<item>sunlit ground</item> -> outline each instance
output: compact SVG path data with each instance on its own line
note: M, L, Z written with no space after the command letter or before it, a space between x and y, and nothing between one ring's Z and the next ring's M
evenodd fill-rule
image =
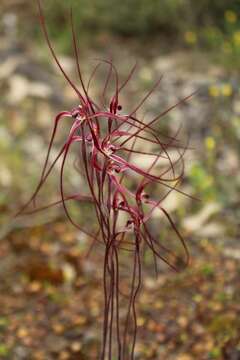
M199 90L189 101L174 110L159 122L159 128L168 133L174 133L181 125L183 142L190 137L190 148L186 154L185 180L180 189L201 200L194 200L173 192L165 204L186 240L192 259L188 269L177 274L160 264L159 276L156 280L151 255L146 253L142 291L138 300L138 322L139 328L135 359L171 360L238 359L240 355L240 293L239 202L240 176L239 158L240 122L240 91L236 60L239 53L240 39L234 12L227 12L224 20L229 27L229 32L214 54L199 50L198 44L206 35L190 29L184 34L186 45L183 49L167 52L154 42L154 50L146 51L151 44L140 44L136 41L116 40L110 51L107 45L115 41L110 35L103 35L98 39L100 47L88 49L84 47L81 58L84 79L88 79L96 63L96 58L112 58L118 69L121 79L125 79L136 59L140 65L121 98L123 109L131 109L151 87L157 77L164 75L161 84L144 105L140 112L145 118L152 117L194 91ZM60 206L46 211L12 220L13 215L32 193L39 177L53 123L54 114L64 109L70 109L78 103L75 95L56 69L46 47L31 42L31 46L20 45L13 33L1 35L0 56L1 103L0 114L0 185L0 226L0 359L96 359L100 349L103 298L101 285L103 256L101 248L95 246L87 257L90 240L69 224ZM39 197L39 207L59 198L59 172L55 170ZM91 211L74 203L71 209L73 215L92 227L96 227ZM91 93L94 97L101 93L102 85L108 70L107 66L101 66L91 85ZM82 185L72 165L74 155L67 168L66 181L68 189L75 189ZM159 238L164 241L171 242L173 234L159 216ZM75 74L75 63L73 57L60 54L59 58L70 74ZM67 130L64 126L54 149L56 153ZM217 33L208 32L209 42ZM217 52L222 62L215 62Z

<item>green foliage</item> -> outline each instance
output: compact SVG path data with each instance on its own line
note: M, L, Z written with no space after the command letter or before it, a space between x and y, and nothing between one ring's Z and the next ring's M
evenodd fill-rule
M197 194L199 194L201 198L204 198L204 200L212 200L216 198L217 196L216 190L213 177L208 173L206 169L202 164L198 163L197 163L192 166L189 176L189 179L192 186L196 193Z
M201 269L202 274L206 277L212 277L214 274L214 266L213 268L212 264L207 264L207 263L203 265Z
M2 343L0 343L0 356L3 358L7 357L9 353L9 351L6 345Z
M211 21L209 21L202 27L189 28L189 29L185 34L185 41L190 47L198 45L198 46L203 47L209 50L212 50L215 55L217 62L222 62L226 66L230 68L233 67L239 67L240 43L240 16L239 18L240 5L237 6L228 7L221 13L220 20L214 17L211 17Z
M43 9L53 36L62 43L62 47L66 48L70 47L69 36L69 15L70 9L72 6L78 36L82 39L101 33L110 33L122 36L134 37L159 36L167 38L173 38L175 42L182 41L186 35L185 40L191 45L197 41L191 33L198 34L201 42L210 47L218 47L223 45L230 32L230 37L235 30L230 27L226 22L226 12L230 10L236 13L240 11L240 3L233 0L204 0L196 2L195 0L124 0L120 1L116 0L71 0L67 1L55 0L43 1Z
M52 0L45 7L47 16L52 18L57 23L61 22L67 13L70 6L72 6L76 23L82 31L98 32L102 30L111 32L122 35L128 35L132 36L139 35L145 35L156 32L160 30L166 31L167 33L177 31L184 23L184 13L186 13L188 1L184 0L150 0L123 0L120 2L117 0L94 0L90 1L86 0L76 1L78 0L72 0L68 2L63 2Z
M7 318L6 317L2 317L1 315L0 320L0 331L5 328L9 325L9 322Z

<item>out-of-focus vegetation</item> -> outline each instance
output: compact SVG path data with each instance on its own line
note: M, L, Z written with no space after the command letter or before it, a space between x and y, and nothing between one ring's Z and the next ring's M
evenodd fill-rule
M136 0L130 1L104 0L95 0L91 1L83 0L80 2L72 0L71 2L74 10L74 16L80 38L88 37L106 32L120 36L129 37L143 37L145 38L150 37L154 40L160 36L165 46L171 50L172 45L192 47L205 49L210 52L213 60L221 63L229 68L234 67L239 69L240 41L240 4L233 0L228 1L210 0L201 1L187 0ZM64 49L69 50L69 26L66 21L68 17L69 6L69 2L62 2L56 7L56 1L50 1L46 7L46 14L49 19L49 23L53 35L58 41L59 45ZM220 58L219 52L223 53Z
M226 15L226 20L233 23L237 13L240 11L240 6L235 0L205 0L197 2L193 0L135 0L129 1L125 0L121 1L113 0L94 0L90 1L84 0L72 0L65 2L57 0L43 1L46 14L50 20L49 22L58 37L64 34L67 26L65 21L68 17L69 7L72 6L77 27L84 33L92 33L102 31L108 31L116 35L135 36L144 36L155 35L160 33L165 36L174 36L175 41L180 39L182 34L190 28L206 30L211 26L227 33L227 30L224 15ZM63 26L59 27L60 23Z
M213 21L200 28L195 26L190 30L186 31L184 35L185 41L188 46L194 48L192 47L204 48L208 50L213 57L214 61L216 61L227 67L229 70L239 68L240 44L240 24L239 9L235 5L236 11L227 8L224 12L223 16L221 18L222 22L220 25L217 21ZM221 56L218 55L221 53Z
M174 133L180 126L190 135L190 149L186 154L186 177L181 189L201 200L195 202L174 192L165 204L187 241L192 257L191 267L181 274L173 274L160 266L159 280L155 280L152 268L152 258L146 254L146 280L139 302L139 337L136 359L211 360L234 360L240 358L240 306L239 269L240 203L240 78L239 74L240 36L240 2L233 0L134 0L130 1L102 0L42 0L48 28L60 59L70 75L75 79L75 63L71 55L71 42L69 7L72 3L77 32L80 42L80 56L84 80L88 79L95 64L91 59L113 57L122 79L126 77L131 64L138 59L140 67L120 98L124 109L132 108L151 86L157 76L164 74L160 88L152 94L145 106L147 118L151 118L186 95L198 89L198 93L184 105L176 109L159 122L159 128L169 134ZM18 0L2 0L0 4L0 157L0 291L0 358L13 360L28 359L95 359L99 349L102 293L101 278L102 252L96 248L87 259L85 255L89 248L89 239L69 224L59 208L12 221L11 217L32 192L39 178L55 114L76 105L78 100L53 66L51 57L44 43L37 18L37 7L34 1ZM59 174L56 170L39 199L39 206L59 197ZM107 70L103 66L92 83L91 90L94 96L101 91ZM74 204L71 212L93 227L92 219L87 209ZM79 183L70 160L66 182L69 190L79 189ZM168 228L159 218L159 239L172 240ZM62 126L62 133L57 139L55 152L64 136L65 130Z
M91 42L94 36L109 33L114 35L135 38L148 37L155 38L161 36L165 46L170 42L170 46L183 45L194 46L198 45L209 50L218 51L222 49L226 56L232 54L236 58L239 54L240 40L239 25L240 4L235 0L203 0L197 2L193 0L133 0L129 1L107 0L71 0L67 1L55 0L41 1L52 35L58 42L62 49L70 50L69 35L69 10L72 6L77 31L80 38ZM3 1L2 10L7 11L15 6L24 20L21 24L20 28L24 35L31 28L32 35L39 34L39 28L35 26L37 3L23 0L13 2Z

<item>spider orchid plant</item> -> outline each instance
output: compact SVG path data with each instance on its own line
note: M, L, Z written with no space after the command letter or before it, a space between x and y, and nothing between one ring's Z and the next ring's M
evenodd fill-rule
M156 274L158 270L158 259L164 262L177 272L189 263L189 253L184 240L168 211L164 207L164 201L173 191L189 196L179 189L184 175L184 164L183 157L189 145L182 145L179 139L179 130L172 136L162 134L156 124L173 109L190 98L193 94L184 98L177 103L161 112L156 116L146 121L138 117L139 110L160 84L161 77L152 88L130 112L125 113L119 101L126 86L136 70L136 65L132 68L124 82L120 83L118 72L112 61L104 60L109 69L102 91L100 104L92 99L89 89L99 64L95 68L87 85L84 83L80 66L77 38L71 13L72 40L80 88L71 80L58 59L49 37L40 1L38 0L41 27L51 54L61 73L75 93L77 105L72 110L59 112L53 122L53 128L45 160L37 187L30 199L17 213L32 213L61 203L70 222L91 240L91 251L97 245L103 246L105 255L102 260L103 268L103 286L104 304L102 338L102 346L99 356L100 360L115 358L121 360L134 359L137 329L136 301L141 287L143 274L143 258L146 251L151 252ZM87 191L66 195L64 185L64 177L66 162L74 144L78 150L78 170L84 179ZM59 189L60 200L46 206L29 211L27 209L31 204L35 205L37 196L55 166L60 163ZM98 231L93 233L78 223L69 212L68 205L70 201L86 202L95 209ZM161 220L157 232L152 230L151 221L157 211L167 220L173 232L178 239L184 252L180 257L170 248L172 234L168 240L169 246L163 245L160 240ZM120 258L124 253L128 253L128 269L130 289L126 296L121 289L121 273ZM66 123L69 130L58 154L52 159L52 151L56 135L62 122ZM114 90L107 101L106 95L110 80L114 85ZM121 311L121 298L127 299L127 306L125 312ZM141 167L141 162L146 165Z

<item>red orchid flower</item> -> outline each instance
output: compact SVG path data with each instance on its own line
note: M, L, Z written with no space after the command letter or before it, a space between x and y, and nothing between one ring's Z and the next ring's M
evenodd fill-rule
M160 84L161 77L130 113L122 114L122 107L119 103L119 96L136 70L135 64L124 82L120 85L117 71L112 62L108 60L102 61L110 68L101 94L102 104L98 104L89 96L89 88L100 63L95 68L86 87L83 80L79 61L77 41L71 12L71 20L73 47L81 90L74 84L61 65L50 42L40 2L38 1L41 25L51 54L62 74L75 93L79 103L73 110L60 112L54 120L53 129L45 161L38 186L29 200L18 212L28 214L61 204L70 222L92 239L91 250L97 242L105 247L105 257L103 263L103 273L104 311L102 348L99 359L112 359L113 354L120 360L134 359L137 329L136 301L142 282L143 253L148 249L152 253L156 274L158 270L158 258L175 270L179 271L178 264L183 263L187 265L189 261L189 254L184 239L168 213L163 206L163 201L173 190L185 195L178 187L183 178L184 172L183 156L188 147L180 144L178 137L179 131L173 136L165 136L153 126L172 109L189 99L192 95L186 97L147 122L138 118L137 112ZM64 177L66 162L73 144L77 144L79 153L78 170L84 178L88 189L88 194L79 193L66 196L64 186ZM153 233L149 224L155 209L159 209L168 222L181 244L185 253L185 259L180 258L171 250L160 242L159 236ZM27 207L34 204L40 190L58 162L61 163L59 183L60 200L48 205L27 212ZM94 206L99 227L97 234L93 234L78 224L69 212L67 205L70 201L89 202ZM124 322L120 308L120 300L122 293L120 286L121 275L120 270L120 254L126 251L132 258L130 289L126 316ZM50 156L61 121L66 121L69 127L68 135L55 159L50 162ZM113 73L115 77L115 90L107 106L106 92ZM138 157L148 161L147 169L135 163ZM153 196L158 188L167 192L157 200ZM168 164L158 170L162 160ZM171 152L177 153L177 159L173 160Z

